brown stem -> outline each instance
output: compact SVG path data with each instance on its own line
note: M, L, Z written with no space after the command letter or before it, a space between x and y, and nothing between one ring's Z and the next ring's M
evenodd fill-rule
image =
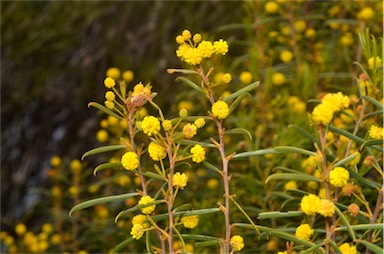
M169 248L169 253L172 254L174 253L173 244L173 232L174 222L173 205L174 199L173 184L173 180L175 161L173 157L172 150L172 144L173 144L172 140L167 132L166 131L167 147L167 154L169 159L170 165L170 171L168 177L168 193L169 191L167 202L168 207L169 227L169 236L168 240Z
M381 190L378 190L378 196L375 208L372 216L370 219L370 224L374 224L376 221L382 208L383 198L383 189L379 189ZM371 232L368 237L367 240L368 242L372 242L373 232ZM366 252L367 254L371 253L369 249L367 247Z

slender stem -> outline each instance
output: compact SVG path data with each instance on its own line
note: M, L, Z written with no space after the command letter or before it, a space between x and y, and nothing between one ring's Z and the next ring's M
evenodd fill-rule
M378 196L375 208L373 214L373 215L370 220L370 224L372 224L376 222L377 217L378 217L380 212L382 208L383 198L383 189L379 189L381 190L378 190ZM371 242L373 237L373 233L375 232L371 231L367 239L369 243L370 242ZM367 247L366 253L369 254L370 252L370 251Z
M165 132L166 137L167 141L167 154L169 159L170 165L170 171L168 177L168 192L169 192L167 200L168 209L169 225L169 235L168 239L169 249L169 253L172 254L174 253L173 244L173 240L174 218L173 209L174 199L173 184L173 180L175 161L173 157L172 148L172 143L173 145L172 139L169 135L168 132Z

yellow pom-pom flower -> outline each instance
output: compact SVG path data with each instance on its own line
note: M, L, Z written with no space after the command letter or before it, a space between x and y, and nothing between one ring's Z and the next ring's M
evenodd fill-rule
M292 180L290 181L288 181L284 186L284 188L285 190L296 189L298 188L296 181Z
M322 123L320 124L326 125L330 123L333 117L333 112L334 114L333 107L327 103L321 103L315 107L312 113L312 120L317 123Z
M225 119L229 114L229 108L226 102L222 101L216 101L212 106L211 110L214 117L220 120Z
M120 71L119 69L115 67L113 67L109 68L106 72L106 76L116 80L120 78Z
M272 74L272 83L275 85L279 86L283 85L286 81L286 78L284 74L279 72L277 72Z
M165 148L153 142L151 142L148 147L148 152L150 156L154 161L158 161L161 160L165 158L167 154Z
M151 197L147 195L145 196L143 196L138 203L140 205L145 205L149 203L154 202L154 199ZM147 214L147 215L152 213L155 209L156 208L156 204L146 207L142 208L141 210L143 214Z
M62 161L60 157L58 156L53 156L50 161L51 166L54 167L59 167L61 165Z
M144 232L144 229L142 225L140 224L134 224L132 228L130 233L134 239L138 240L139 239L143 236Z
M220 54L225 55L228 51L228 46L227 42L221 39L219 41L215 41L213 47L214 45L214 49L216 54Z
M303 197L300 204L301 210L307 215L312 215L316 214L320 207L320 198L317 196L313 194L310 194Z
M110 91L108 91L105 93L105 97L107 101L113 101L115 100L115 96L114 92Z
M252 72L245 71L241 73L239 77L241 83L246 84L250 84L252 81L253 77L251 73Z
M280 54L280 59L284 62L290 62L293 58L293 53L291 51L287 50L282 50Z
M350 176L348 171L344 168L342 167L336 167L330 171L329 176L329 180L332 185L338 187L342 187L347 184L348 181Z
M108 77L104 80L104 84L106 88L111 88L115 86L116 84L115 80L113 78L109 77Z
M105 101L104 103L107 108L109 109L113 109L115 105L115 103L111 101Z
M141 123L141 127L144 133L149 136L156 135L160 130L160 122L156 117L152 116L146 116Z
M99 142L103 143L107 141L108 139L108 132L105 130L100 130L96 133L96 137Z
M384 131L382 127L379 127L375 125L371 125L369 131L369 137L373 139L383 139L384 133Z
M341 254L356 254L358 253L356 247L356 246L348 244L350 243L345 243L340 246L339 247L340 252L341 250Z
M325 199L321 199L320 201L320 205L318 211L319 214L325 217L331 217L335 212L335 210L333 202L329 200Z
M199 219L198 215L193 215L189 216L186 216L182 217L181 222L182 222L184 227L187 228L192 229L196 227L198 225Z
M359 13L358 11L357 17L358 19L365 20L369 20L374 16L374 12L372 8L368 7L364 7Z
M182 35L182 37L186 40L190 39L191 37L191 32L188 30L184 30L181 35Z
M334 112L344 109L348 107L349 107L350 102L349 97L344 95L340 92L336 93L331 93L324 96L322 100L322 104L328 104L329 107L333 109Z
M72 160L70 163L70 167L71 171L77 174L79 174L81 172L82 168L82 163L78 160L74 159L76 160Z
M188 178L186 174L184 173L183 173L178 172L173 175L173 186L175 187L179 187L180 189L184 189L184 188L187 184Z
M129 70L127 70L123 72L122 77L127 83L132 81L134 77L134 75L133 71Z
M302 224L296 229L295 233L296 237L300 239L307 240L307 241L310 240L311 236L313 235L314 231L310 226L309 224Z
M232 79L231 75L229 74L231 73L225 73L222 78L222 80L223 82L228 84Z
M235 252L239 251L244 248L245 244L244 246L244 241L242 237L238 235L233 235L235 236L232 236L230 240L230 244L232 248L232 251Z
M173 126L172 127L172 122L169 120L164 120L162 124L162 126L165 131L169 131L171 130Z
M137 154L133 152L127 152L122 156L121 161L122 165L125 169L129 170L133 170L137 168L139 164L139 162Z
M187 123L183 128L183 133L186 138L189 139L195 136L197 132L197 127L193 124Z
M369 68L373 70L374 69L379 67L383 67L381 66L382 64L382 59L379 57L372 57L368 59L368 62Z
M270 1L266 3L264 7L265 12L270 14L274 14L274 13L278 12L279 8L279 6L276 2Z
M197 48L201 57L204 58L210 58L215 51L214 48L213 44L209 41L202 41L198 46Z
M179 44L183 44L185 41L184 37L182 35L178 35L176 38L176 42Z
M25 234L27 232L27 228L26 227L23 223L18 223L20 224L17 224L15 228L15 233L16 231L17 235L21 235L20 236Z
M205 157L205 152L204 148L200 145L199 146L198 144L193 147L192 147L190 151L192 154L193 155L192 160L193 161L197 163L204 161Z
M195 43L199 43L201 40L202 39L201 34L197 33L193 36L193 40Z
M184 53L183 57L185 62L191 65L196 65L200 64L203 58L202 57L199 50L197 48L193 48L189 47Z
M202 128L205 124L205 122L204 118L199 118L194 121L194 125L198 128Z

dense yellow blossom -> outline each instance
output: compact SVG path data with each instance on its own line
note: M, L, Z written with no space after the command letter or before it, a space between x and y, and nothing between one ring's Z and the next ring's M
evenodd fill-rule
M286 82L286 78L284 74L279 72L275 72L277 73L273 73L271 79L272 77L272 82L273 84L278 86L282 85Z
M330 93L324 96L322 100L322 104L329 104L330 107L334 107L333 108L334 111L338 111L344 109L348 107L350 103L349 97L344 95L340 92L336 93Z
M199 219L198 215L192 215L190 216L186 216L182 217L181 221L183 224L185 228L193 229L194 228L198 225Z
M73 173L79 174L82 169L82 164L79 160L75 159L71 161L70 164L70 168Z
M317 196L313 194L310 194L303 197L300 204L301 210L307 215L313 215L317 213L320 207L320 198Z
M108 77L104 80L104 84L106 88L111 88L115 86L116 84L115 80L112 78Z
M200 42L197 48L199 53L202 58L210 58L215 51L214 48L213 44L209 41L204 41Z
M127 70L123 72L122 77L127 83L133 80L134 76L134 75L133 71L129 70Z
M296 229L295 233L296 237L300 239L307 240L307 241L310 240L311 236L313 235L314 231L310 226L309 224L302 224Z
M160 145L157 144L153 142L151 142L148 147L148 152L150 156L154 161L158 161L165 158L167 154L165 148Z
M284 62L290 62L293 58L293 53L291 51L287 50L282 50L280 54L280 59Z
M25 234L27 232L27 228L26 228L25 224L21 223L18 223L15 228L15 233L16 231L17 235L21 236Z
M264 11L265 9L266 13L270 13L271 14L275 13L279 10L279 6L276 2L270 1L266 3L264 7Z
M245 244L244 246L244 241L242 237L238 235L233 235L235 236L232 236L230 240L230 244L232 248L232 251L235 252L239 251L244 248Z
M96 137L99 142L103 143L107 141L108 139L108 132L105 130L100 130L96 133Z
M186 138L189 139L193 137L197 134L197 128L194 124L188 123L185 125L184 125L183 129L183 133Z
M184 189L184 188L187 184L188 178L186 174L184 173L183 173L178 172L173 175L173 186L175 187L179 187L180 189Z
M229 49L227 42L221 39L219 41L215 41L214 44L214 49L216 54L220 54L225 55L228 51L228 47Z
M141 205L145 205L149 203L154 202L154 199L151 197L147 195L145 196L144 196L139 200L138 204ZM156 204L146 207L142 208L141 210L143 214L150 214L155 210L156 206Z
M326 125L330 123L333 117L333 113L334 113L332 106L328 104L325 104L321 103L315 107L312 113L312 118L314 122L320 123L324 125Z
M188 116L188 110L185 108L181 108L179 111L179 116L182 118L184 118Z
M106 75L108 77L116 80L120 78L120 71L119 69L115 67L112 67L108 69L107 68Z
M204 161L205 157L205 151L203 147L200 145L198 144L193 147L192 147L190 151L192 154L193 155L192 160L193 161L197 163Z
M345 168L341 167L336 167L330 171L329 176L329 180L331 184L337 187L342 187L347 184L347 183L349 179L349 173Z
M105 101L104 103L107 108L109 109L113 109L115 105L115 103L111 101Z
M139 164L139 162L137 154L133 152L127 152L122 156L121 161L121 163L124 168L128 170L133 170L137 168Z
M156 135L160 130L160 122L156 117L152 116L146 116L141 123L141 127L144 133L149 136Z
M105 97L107 101L113 101L115 100L115 96L114 92L110 91L108 91L105 93Z
M325 217L331 217L335 212L335 210L333 202L329 200L325 199L321 199L320 201L320 205L318 211L319 214Z
M384 131L382 127L379 127L375 125L371 125L369 131L369 137L375 139L383 139L384 133Z
M132 228L130 233L134 239L138 240L139 239L143 236L144 232L144 229L142 225L140 224L134 224Z
M356 247L356 246L348 244L350 243L345 243L340 246L339 245L339 250L340 250L342 254L356 254L358 253Z
M194 121L194 125L198 128L202 128L205 124L205 122L204 118L199 118Z
M368 7L364 7L363 9L358 12L357 17L358 19L365 20L369 20L374 16L374 12L372 8Z
M231 73L225 73L222 78L222 81L225 83L229 83L232 79L231 75L229 74Z
M172 122L169 120L165 120L162 122L162 126L165 131L170 131L172 128Z
M216 101L212 106L211 110L214 117L221 120L226 118L229 114L229 108L226 102L222 101Z
M185 62L191 65L196 65L200 64L203 58L202 57L199 50L196 48L189 47L185 52L183 56Z

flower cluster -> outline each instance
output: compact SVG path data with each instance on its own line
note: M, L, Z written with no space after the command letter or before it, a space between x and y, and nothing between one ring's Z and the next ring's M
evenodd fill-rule
M336 93L334 93L328 94L323 98L320 104L315 107L312 113L312 118L315 123L320 123L324 125L326 125L330 123L333 117L334 113L348 107L350 102L349 97L344 95L340 92Z
M199 219L198 215L192 215L190 216L186 216L182 217L181 221L183 224L185 228L193 229L194 228L198 225Z
M313 215L317 213L325 217L331 217L335 212L335 210L333 202L329 200L325 199L321 199L317 196L313 194L310 194L303 197L300 204L301 210L307 215Z
M159 133L161 127L160 126L160 122L156 117L152 116L146 116L141 123L141 127L144 133L149 136L155 135Z
M154 202L154 199L151 197L147 195L145 196L144 196L139 200L138 204L141 205L145 205L149 203ZM153 205L149 206L148 206L141 209L142 213L145 214L150 214L155 210L156 206L156 204Z
M341 167L336 167L330 171L329 176L329 180L331 184L337 187L342 187L346 185L349 179L349 173L345 168Z
M121 161L121 163L124 168L128 170L133 170L137 168L139 164L139 162L137 154L133 152L127 152L122 156Z
M198 144L193 147L192 147L190 151L192 154L193 155L192 160L194 162L199 163L203 161L204 161L205 157L205 151L203 147L200 145Z
M314 231L310 226L309 224L302 224L298 227L297 228L295 234L297 238L305 240L309 240L312 235L313 235Z
M227 42L221 39L217 41L212 42L203 40L201 42L201 34L196 34L192 37L190 31L184 30L181 35L176 36L176 42L180 45L176 52L177 56L183 61L191 65L197 65L201 63L204 59L208 59L214 54L218 54L225 55L228 51L228 46Z
M181 188L179 189L184 189L184 188L187 184L188 178L186 174L178 172L173 175L173 186L176 187Z
M244 248L245 244L244 246L244 241L242 237L238 235L235 235L231 237L230 242L233 252L235 252L239 251Z
M212 105L211 110L214 117L220 120L222 120L226 118L229 114L229 108L227 103L223 101L217 101Z
M163 159L167 156L165 148L160 145L157 144L153 142L151 142L148 147L148 152L150 156L154 161L158 161Z

